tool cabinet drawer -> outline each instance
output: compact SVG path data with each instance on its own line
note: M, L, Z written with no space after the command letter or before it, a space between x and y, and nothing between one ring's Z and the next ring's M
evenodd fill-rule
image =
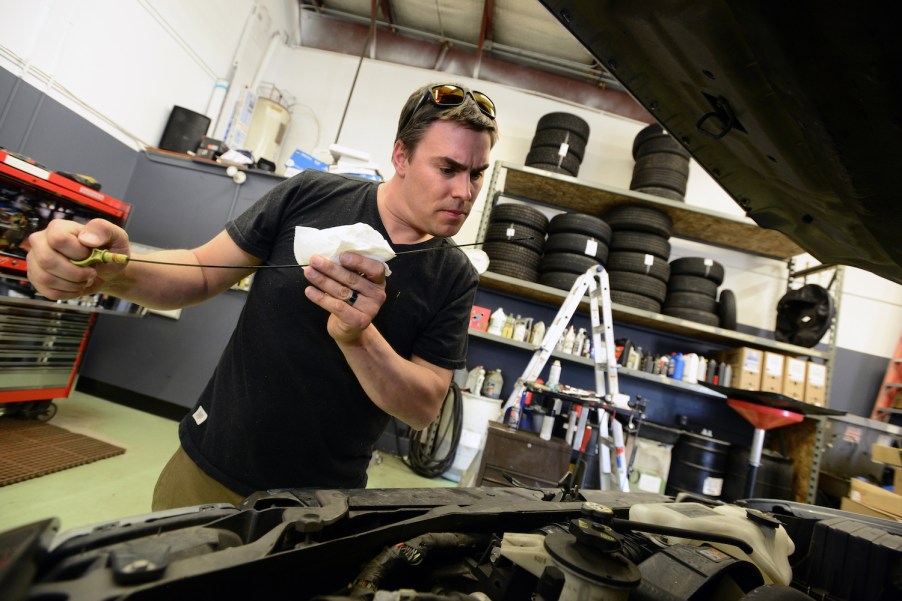
M561 439L543 440L536 433L512 430L503 425L492 422L489 426L484 450L477 480L477 485L486 486L511 486L502 474L507 473L528 486L554 487L568 469L571 457L571 448Z

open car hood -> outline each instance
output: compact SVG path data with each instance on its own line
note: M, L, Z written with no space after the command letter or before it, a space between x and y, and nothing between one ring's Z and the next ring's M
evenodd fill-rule
M852 265L902 284L902 253L898 171L902 164L902 133L897 115L902 102L898 71L902 50L894 23L869 3L753 2L648 0L640 3L605 0L541 0L554 15L692 155L759 226L781 231L823 263Z

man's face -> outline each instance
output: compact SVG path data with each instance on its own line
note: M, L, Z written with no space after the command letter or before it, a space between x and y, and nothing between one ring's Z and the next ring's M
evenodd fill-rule
M406 220L411 227L426 234L441 237L453 236L459 231L471 210L483 183L485 171L488 167L491 147L490 136L487 132L478 132L452 122L437 121L431 125L421 140L412 158L402 149L396 149L396 168L400 166L403 170Z

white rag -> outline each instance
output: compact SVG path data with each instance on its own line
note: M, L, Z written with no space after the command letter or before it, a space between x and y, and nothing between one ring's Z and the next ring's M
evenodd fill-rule
M319 229L299 226L295 228L294 249L295 257L299 265L308 265L311 255L318 254L338 263L342 252L353 252L384 263L395 257L395 253L385 239L369 225L362 223ZM392 273L386 263L384 275L388 276Z

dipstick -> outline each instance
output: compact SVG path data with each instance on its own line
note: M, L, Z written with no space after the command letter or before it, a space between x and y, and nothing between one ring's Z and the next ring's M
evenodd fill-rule
M131 262L171 266L226 269L274 269L306 267L306 264L262 265L211 265L188 263L181 263L133 258L121 253L115 253L106 249L94 248L87 258L80 260L69 259L72 264L83 267L90 266L100 263L107 263L126 264ZM429 248L398 252L395 256L440 250L445 250L480 245L482 242L467 244L455 245L444 247L440 246ZM503 240L509 242L531 239L532 235L527 237L514 238Z

